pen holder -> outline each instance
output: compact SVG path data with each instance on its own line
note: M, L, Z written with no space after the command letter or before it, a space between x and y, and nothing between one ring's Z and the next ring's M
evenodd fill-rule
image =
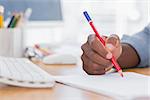
M0 29L0 56L15 57L22 57L23 55L23 34L21 29L19 28L14 28L10 29L12 28L8 29L4 28L2 29Z

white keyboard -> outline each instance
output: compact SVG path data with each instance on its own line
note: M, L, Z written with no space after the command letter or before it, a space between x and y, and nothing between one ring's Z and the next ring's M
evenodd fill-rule
M50 75L36 65L29 61L28 59L24 58L12 58L4 57L0 57L0 83L4 83L5 84L18 86L29 87L36 87L40 88L45 87L51 87L53 86L55 81L54 80L51 75Z

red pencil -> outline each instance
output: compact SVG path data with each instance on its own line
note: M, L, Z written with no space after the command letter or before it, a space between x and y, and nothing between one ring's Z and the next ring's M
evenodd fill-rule
M86 11L85 10L84 14L91 27L95 33L98 38L105 47L105 42L99 34L94 25L90 17ZM118 72L123 78L123 76L122 69L121 68L114 57L114 55L111 59L111 61Z

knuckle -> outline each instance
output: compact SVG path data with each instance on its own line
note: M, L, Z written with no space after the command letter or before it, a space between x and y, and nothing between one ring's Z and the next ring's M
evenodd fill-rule
M87 53L88 57L92 57L94 54L95 53L90 50L89 49Z
M83 64L83 69L86 73L87 72L86 68Z
M88 40L90 40L94 37L96 36L94 34L90 34L88 37Z
M83 70L87 69L86 68L84 65L84 62L82 65Z
M113 37L119 40L120 39L118 35L114 34L112 34Z
M88 74L90 75L91 73L87 68L86 66L83 66L83 70Z
M87 62L85 57L83 55L81 58L83 67L84 65L88 65L88 62Z
M97 39L93 39L90 44L91 46L91 47L95 48L95 44L97 43Z
M107 43L110 43L116 47L120 44L120 40L119 36L118 36L114 34L112 35L107 39Z
M94 73L89 71L85 72L89 75L94 75Z
M90 46L94 43L92 42L95 41L96 37L95 39L95 34L94 36L93 34L88 37L88 42Z
M82 50L84 50L86 43L84 43L81 47Z
M115 34L113 34L109 36L117 39L119 39L119 36Z
M81 58L82 62L83 61L84 55L82 53Z

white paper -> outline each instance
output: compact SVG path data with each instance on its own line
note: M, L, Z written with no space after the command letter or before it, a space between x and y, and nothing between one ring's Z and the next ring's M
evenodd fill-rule
M148 80L150 80L150 77L148 76L143 75L129 72L124 72L124 76L123 78L117 73L113 73L105 75L93 76L89 75L73 76L59 76L55 77L55 80L58 82L75 87L91 91L113 97L119 97L123 98L127 97L132 98L144 96L148 96L150 95L149 92Z

